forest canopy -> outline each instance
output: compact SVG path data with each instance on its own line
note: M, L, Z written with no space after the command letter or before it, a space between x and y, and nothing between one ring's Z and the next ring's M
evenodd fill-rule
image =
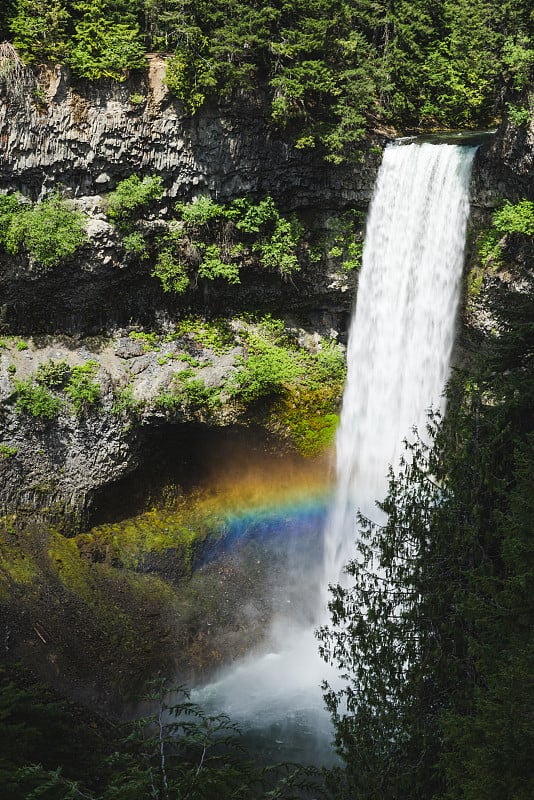
M333 162L342 160L348 148L363 137L368 129L390 126L400 129L479 127L493 123L506 108L519 121L528 119L530 101L528 90L534 59L530 36L534 14L528 1L466 0L397 0L362 0L274 0L266 5L255 0L132 0L4 0L0 4L0 37L11 41L26 64L66 63L77 78L124 80L129 71L147 67L146 53L162 53L167 59L166 83L191 115L210 97L226 100L262 89L267 93L273 125L286 130L298 148L323 146Z

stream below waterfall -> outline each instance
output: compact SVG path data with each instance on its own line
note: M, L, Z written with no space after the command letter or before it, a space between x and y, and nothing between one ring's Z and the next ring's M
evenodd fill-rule
M322 534L324 552L315 558L320 578L311 598L305 571L295 570L291 591L307 596L308 622L292 615L291 608L277 611L262 646L242 660L222 669L216 680L193 691L193 699L214 711L224 711L237 722L265 760L292 759L305 763L328 764L334 761L331 723L323 706L321 684L325 679L333 686L339 679L334 668L324 663L319 656L313 628L328 621L328 584L344 581L344 564L357 554L357 510L375 519L379 518L375 502L386 494L388 465L395 467L403 451L403 440L412 434L414 426L424 438L426 416L430 408L443 410L443 390L449 373L460 294L469 203L468 191L471 167L478 139L459 140L457 144L404 140L386 147L369 211L357 300L351 323L347 355L348 371L336 444L336 486Z

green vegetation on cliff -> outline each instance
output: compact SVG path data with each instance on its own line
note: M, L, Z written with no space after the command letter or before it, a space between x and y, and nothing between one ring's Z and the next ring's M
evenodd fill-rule
M67 200L56 194L34 205L13 194L0 195L0 247L11 254L24 253L34 261L46 268L52 268L69 258L85 243L85 218L83 214L73 209Z
M527 0L513 3L494 0L454 0L357 3L338 0L275 0L267 7L244 0L219 0L208 4L195 0L136 0L133 4L117 0L55 0L51 3L11 0L0 34L12 40L26 63L65 62L79 78L124 80L128 70L146 67L145 52L160 52L167 56L166 83L192 115L212 96L227 100L266 87L273 126L285 131L298 148L321 146L328 159L338 163L374 127L393 124L398 128L487 126L508 107L518 120L525 117L529 106L528 85L534 61L531 41L532 11Z
M269 195L255 204L246 196L238 198L227 204L216 203L209 196L200 196L190 203L178 203L175 207L176 217L171 220L164 234L156 241L153 276L159 278L164 291L182 294L200 279L209 280L221 279L231 284L240 284L240 270L247 266L258 266L277 273L285 280L300 269L304 254L303 227L295 217L284 218ZM139 226L141 213L149 211L149 204L163 195L160 176L152 176L141 179L135 174L119 183L115 191L107 196L107 214L124 235L123 242L125 249L143 259L149 256L148 245Z

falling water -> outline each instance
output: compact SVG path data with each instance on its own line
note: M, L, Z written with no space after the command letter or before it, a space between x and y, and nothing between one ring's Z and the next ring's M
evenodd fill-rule
M386 147L369 213L358 297L349 337L347 381L337 442L337 489L325 535L323 592L317 594L314 624L325 620L328 583L339 582L345 563L354 555L357 509L371 515L375 510L375 500L385 496L387 467L398 463L403 441L414 425L423 432L429 406L439 406L450 363L463 262L466 223L469 209L468 184L474 148L444 144L414 144ZM320 684L322 677L335 682L319 658L311 621L306 628L288 616L275 621L268 649L231 669L203 693L239 721L254 720L257 726L267 728L280 719L298 719L300 713L312 721L307 728L323 725L323 736L329 736L319 717L322 707Z
M463 263L466 225L469 210L468 183L475 148L425 143L386 147L369 212L356 309L351 323L347 359L348 370L341 419L336 442L337 472L336 494L325 536L325 583L339 582L344 566L354 552L357 510L376 518L375 500L385 497L388 466L397 467L404 440L415 426L423 436L429 407L442 408L442 395L450 364Z

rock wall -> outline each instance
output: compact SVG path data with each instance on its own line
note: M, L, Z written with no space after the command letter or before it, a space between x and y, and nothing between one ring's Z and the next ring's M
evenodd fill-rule
M287 209L318 207L342 208L350 204L366 204L370 197L381 154L371 153L351 167L327 166L318 151L294 149L269 123L265 101L261 94L222 108L207 104L193 118L186 115L180 102L172 98L163 83L164 61L152 56L147 78L140 77L123 84L108 82L72 84L65 69L58 67L49 74L44 101L38 106L29 102L22 106L7 102L0 103L0 188L19 190L35 199L60 184L76 196L96 194L114 187L117 181L133 173L162 175L167 194L188 200L200 193L224 200L242 194L260 195L271 194Z
M261 270L249 270L237 288L222 281L193 288L181 297L165 294L152 274L153 264L127 255L104 213L103 195L130 174L162 176L166 200L156 205L145 230L158 234L158 221L168 215L172 198L190 200L203 193L221 201L246 194L258 199L270 193L284 213L296 211L316 229L328 225L328 219L350 207L367 208L381 157L381 140L367 142L363 153L350 165L327 165L318 151L296 149L269 122L266 103L261 93L221 108L207 105L195 117L186 116L180 103L171 97L163 83L164 65L160 58L152 57L147 77L139 76L124 84L79 82L73 85L66 69L57 67L47 75L45 101L16 103L7 96L0 98L0 191L20 191L35 201L59 186L89 217L89 242L70 261L46 272L20 258L0 254L0 332L20 334L95 334L129 324L159 326L166 320L191 312L212 315L247 309L322 311L337 307L347 314L352 304L355 276L342 280L330 274L327 264L309 265L290 282Z
M491 142L480 148L476 156L473 172L471 196L473 205L485 208L492 208L505 198L515 203L522 198L534 198L534 116L528 125L516 127L507 122L502 125Z

